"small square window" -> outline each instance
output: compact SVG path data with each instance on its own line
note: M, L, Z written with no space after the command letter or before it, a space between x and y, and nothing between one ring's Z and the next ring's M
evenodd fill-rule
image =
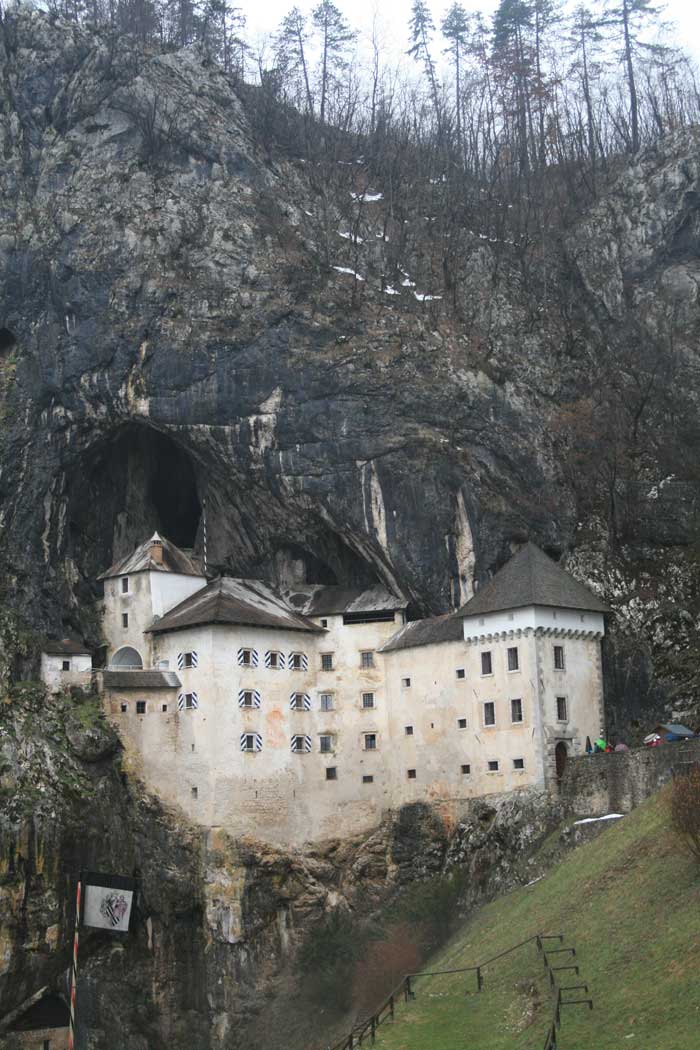
M253 708L255 700L254 693L253 691L247 690L242 693L242 700L240 706L244 708Z
M363 775L362 779L362 783L366 784L371 783L373 783L374 777L373 779L373 775Z
M374 651L365 651L360 653L361 660L360 665L362 669L370 669L374 667Z
M325 776L326 780L338 780L337 773L337 767L327 767L325 772Z
M568 706L566 697L562 696L556 696L557 714L557 721L568 721Z
M492 664L492 655L491 651L486 651L481 653L481 672L482 676L490 675L493 673Z
M194 656L192 652L187 652L183 654L183 668L191 668L195 666L194 661Z
M409 725L405 726L405 735L409 736L413 736L414 734L414 728L412 725Z
M295 653L291 655L290 662L290 666L292 670L303 670L303 658L301 653Z
M191 789L191 795L193 799L197 799L198 797L198 789L196 786L192 786Z
M410 779L416 779L416 769L408 769L407 772L407 778Z
M499 760L489 760L488 763L488 772L495 772L499 771Z
M565 666L564 647L560 645L554 645L554 668L557 670L564 670Z
M324 671L331 671L333 668L333 653L326 653L321 655L321 669Z
M129 624L129 617L128 613L122 613L122 627L124 628L128 628Z
M523 723L523 709L522 700L518 698L511 700L511 723Z
M328 620L326 618L322 618L321 621L321 626L325 628L327 628L328 624Z
M457 723L459 729L466 729L467 727L467 718L459 718Z
M373 751L377 749L377 734L364 734L364 749L367 751Z
M332 693L320 693L320 707L321 711L330 711L334 709L334 699Z
M507 661L508 671L517 671L519 668L519 652L517 647L509 647L507 650Z
M184 705L185 709L190 710L196 709L196 694L188 693L184 695Z
M245 734L241 739L241 749L244 751L249 751L251 752L255 750L255 738L254 734Z
M168 707L167 703L163 703L165 704L162 704L162 709L161 709L164 713L168 711Z
M146 701L136 701L136 714L146 714Z
M290 706L292 710L301 711L305 711L305 694L301 693L295 693L292 698Z
M330 753L333 749L333 736L329 734L324 734L319 737L319 745L321 753Z
M120 704L120 709L121 713L127 713L128 709L128 705L125 701Z
M524 758L513 758L513 768L516 770L524 770L525 766Z
M239 663L243 666L247 667L251 666L253 662L252 657L252 650L248 649L242 649L240 652L240 658Z
M461 773L464 775L469 775L471 771L471 769L470 764L462 764L461 767Z
M494 726L496 723L495 702L491 701L483 703L483 710L484 726Z
M466 673L464 668L460 668L456 669L456 676L458 680L464 680L466 677Z
M375 706L375 694L370 692L362 693L362 705L363 709L373 709Z
M267 664L270 669L279 669L280 666L279 653L271 650L267 658Z
M70 669L70 660L63 660L62 663L62 671L66 672L71 670Z
M409 688L411 685L411 679L410 677L406 677L401 680L402 687L405 688Z
M121 582L121 591L125 594L129 592L129 577L122 577Z

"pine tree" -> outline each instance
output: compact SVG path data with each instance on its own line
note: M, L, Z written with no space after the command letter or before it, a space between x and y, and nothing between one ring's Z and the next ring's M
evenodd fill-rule
M460 158L462 154L462 72L464 55L468 45L469 17L461 4L455 0L446 13L441 24L441 30L443 35L448 42L448 46L444 49L450 56L455 76L455 102L457 141Z
M533 50L530 42L535 16L534 0L500 0L493 21L493 35L492 58L499 71L505 97L512 91L513 115L515 119L515 144L521 172L529 170L529 142L532 125L531 94L531 84L533 69Z
M642 49L654 50L653 46L644 44L640 38L640 33L651 19L657 18L665 8L653 4L651 0L613 0L605 10L605 25L616 27L622 38L621 56L624 62L630 110L630 147L632 153L638 153L641 144L639 110L636 69L636 57Z
M411 19L409 24L411 45L406 53L423 64L425 74L430 84L434 107L438 122L438 129L441 125L441 117L438 91L434 63L430 51L431 36L434 31L434 25L429 7L423 0L413 0L412 13Z
M305 18L299 8L295 6L284 18L275 36L275 51L277 66L282 74L302 77L307 113L313 116L314 110L314 105L310 82L306 51L309 35Z
M329 0L322 0L312 12L312 21L321 38L320 106L320 124L325 122L329 87L348 67L347 54L349 47L355 39L356 34L350 27L338 8Z

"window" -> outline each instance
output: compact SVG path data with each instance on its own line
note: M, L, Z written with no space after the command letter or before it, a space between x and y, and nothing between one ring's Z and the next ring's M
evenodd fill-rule
M129 577L121 577L121 590L124 595L129 592Z
M416 769L408 769L407 772L407 778L410 779L416 779Z
M129 624L129 617L128 613L122 613L122 627L124 628L128 628Z
M492 665L492 655L491 651L486 651L481 653L481 672L482 676L493 674Z
M373 709L375 706L375 697L374 693L367 692L362 694L362 705L363 709Z
M466 673L464 668L458 668L456 671L456 676L458 680L464 680L466 677Z
M332 693L320 693L320 707L321 711L330 711L334 709L334 698Z
M373 733L369 733L364 735L364 750L369 751L373 751L377 749L377 735Z
M523 709L522 700L518 698L519 699L511 699L511 723L522 723L523 719Z
M337 780L337 767L327 767L325 772L325 776L326 780L331 781Z
M405 735L409 736L413 736L414 734L414 728L412 725L409 725L405 726Z
M488 763L488 772L499 772L499 760L489 760Z
M513 768L516 770L524 770L525 766L524 758L513 758Z
M483 722L484 726L495 726L496 722L495 703L496 702L491 701L483 703Z
M325 628L327 628L328 624L328 620L326 618L322 618L321 621L321 626Z
M334 737L330 734L324 734L319 737L320 753L329 753L333 751L334 743Z
M125 701L120 704L120 709L121 713L127 713L128 709L128 705Z
M194 710L198 709L198 694L193 692L189 693L180 694L178 698L178 710Z
M275 670L284 669L285 663L283 653L276 651L266 651L264 660L266 668Z
M568 721L567 699L563 696L556 696L557 714L557 721Z
M333 653L325 653L321 655L321 669L324 671L331 671L333 668Z
M262 750L262 739L260 734L252 733L243 733L240 738L240 747L242 752L256 752Z
M178 653L177 664L178 670L181 670L189 668L196 668L198 664L198 657L196 651L190 651L188 652Z
M507 663L508 671L517 671L519 668L519 653L517 647L509 647L507 650Z
M290 709L297 711L309 711L311 706L309 694L298 692L290 695Z
M168 707L167 703L163 703L162 706L162 712L164 712L164 713L168 711Z
M239 706L246 708L253 708L255 705L255 701L254 692L251 690L244 690L241 695L241 699L239 702Z
M402 687L407 688L411 687L411 679L410 677L406 677L401 680Z
M42 1050L50 1050L50 1040L46 1039L48 1040L43 1040L42 1046Z
M65 671L70 671L70 660L63 660L62 663L62 671L67 672Z
M459 718L457 723L459 729L466 729L467 727L467 718Z
M242 648L238 650L238 662L239 666L248 667L257 666L257 655L254 650L247 648Z
M462 764L461 767L461 771L462 775L469 775L471 771L470 766L470 764Z
M196 786L192 786L191 789L191 795L193 799L197 799L198 795L198 789Z
M560 645L554 645L554 668L557 670L565 670L564 647Z
M366 784L371 783L373 783L373 775L363 775L362 779L362 783Z
M374 651L364 651L360 653L360 665L362 669L370 669L374 667Z
M299 671L308 669L308 661L306 655L302 653L290 653L289 664L290 669Z
M307 735L293 735L291 738L291 751L295 753L311 753L311 738Z
M146 702L142 700L138 700L136 703L136 714L146 714Z

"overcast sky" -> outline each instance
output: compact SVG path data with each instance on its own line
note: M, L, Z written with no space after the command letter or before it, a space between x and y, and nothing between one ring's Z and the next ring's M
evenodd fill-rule
M342 10L353 26L369 33L375 14L382 28L387 46L399 54L406 49L407 27L411 6L411 0L335 0L336 5ZM237 0L238 4L245 12L252 35L265 35L273 31L283 16L296 3L303 10L308 11L314 4L314 0ZM664 16L666 20L675 22L677 26L676 38L700 63L700 0L668 0ZM498 0L461 0L466 9L491 14L497 5ZM450 0L430 0L436 25L449 4Z

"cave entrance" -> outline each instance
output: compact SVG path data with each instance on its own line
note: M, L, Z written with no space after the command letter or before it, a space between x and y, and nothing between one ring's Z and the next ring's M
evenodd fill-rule
M6 327L0 327L0 354L8 354L17 344L16 336Z

